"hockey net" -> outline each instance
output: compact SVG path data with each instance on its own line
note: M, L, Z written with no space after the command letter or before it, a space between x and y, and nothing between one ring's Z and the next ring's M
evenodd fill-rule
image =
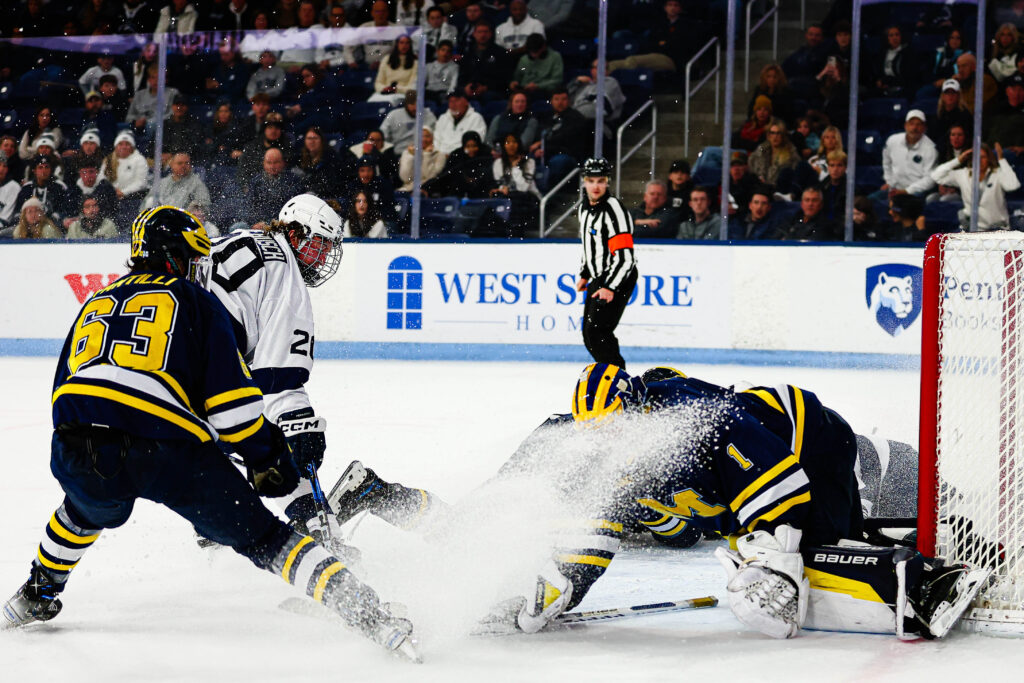
M1024 329L1024 234L1016 232L937 235L926 246L923 280L919 522L919 548L924 554L994 569L992 578L963 619L964 628L1000 634L1024 636Z

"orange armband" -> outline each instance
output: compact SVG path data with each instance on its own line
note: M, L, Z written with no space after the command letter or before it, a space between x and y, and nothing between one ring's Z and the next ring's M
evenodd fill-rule
M633 248L634 244L632 234L626 233L621 233L611 237L608 241L608 250L612 253L620 249L629 248Z

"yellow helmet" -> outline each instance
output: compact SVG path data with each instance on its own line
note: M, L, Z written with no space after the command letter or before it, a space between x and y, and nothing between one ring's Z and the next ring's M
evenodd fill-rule
M624 400L630 396L633 385L632 378L617 366L604 363L594 363L587 366L578 379L572 399L572 412L577 428L596 428L609 421L624 409Z

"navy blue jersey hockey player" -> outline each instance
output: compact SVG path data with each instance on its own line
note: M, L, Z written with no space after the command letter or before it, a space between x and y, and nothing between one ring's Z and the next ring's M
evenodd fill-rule
M729 570L730 604L743 622L776 637L792 637L802 626L843 630L943 636L962 612L988 572L958 567L942 571L909 549L851 546L844 539L860 539L861 514L854 467L857 452L853 432L839 415L822 405L814 394L796 387L754 387L743 393L673 373L655 373L649 383L602 363L585 369L573 394L573 419L585 436L601 435L592 441L594 452L581 468L592 480L579 483L579 472L559 471L558 444L577 432L558 428L560 417L534 438L548 442L521 449L498 475L512 477L543 471L557 473L551 480L577 480L564 494L583 516L540 573L536 592L512 601L511 620L524 631L538 631L558 614L575 606L613 560L623 533L639 526L668 539L695 528L739 537L736 551L718 550ZM349 467L367 473L360 486L343 486L338 508L355 499L381 517L417 521L420 510L441 507L440 501L424 492L380 481L363 467ZM643 441L651 433L665 432L670 438Z
M125 524L138 497L161 503L191 522L201 534L231 547L261 568L275 573L340 614L349 625L388 648L407 648L412 625L389 614L372 590L353 576L342 563L310 538L294 532L264 507L257 494L282 497L297 486L299 474L281 429L263 417L263 396L238 352L230 318L221 303L195 283L204 271L211 244L201 224L190 213L165 205L141 213L132 225L131 272L93 295L81 309L62 349L53 384L51 469L66 495L47 525L27 581L3 607L2 626L15 627L54 618L63 608L59 597L73 569L104 530ZM248 469L253 486L219 453L218 439L241 456Z
M614 526L634 518L651 529L682 523L738 537L735 550L715 550L727 572L730 607L742 622L774 637L793 637L803 626L854 631L884 631L938 638L946 634L980 588L989 571L961 566L942 568L910 550L845 544L843 539L860 539L862 518L854 468L857 444L852 431L840 416L823 405L813 393L789 385L777 388L755 387L742 393L681 375L647 383L612 366L597 364L586 367L573 394L573 415L580 428L602 427L621 414L653 427L651 420L666 420L668 425L690 419L702 428L687 431L676 451L658 454L654 469L640 457L622 469L619 490L601 512ZM607 565L574 560L589 555L611 559L612 553L579 548L566 555L543 580L574 595L554 610L572 608ZM525 605L527 627L547 624L545 598Z

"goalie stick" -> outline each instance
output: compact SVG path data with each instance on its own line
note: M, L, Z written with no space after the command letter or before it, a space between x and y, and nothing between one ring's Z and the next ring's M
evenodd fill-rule
M596 622L631 618L714 607L718 605L718 600L714 595L696 598L587 611L563 613L552 620L546 629L553 630L578 626ZM470 633L474 636L493 636L510 635L522 632L507 622L481 622Z

